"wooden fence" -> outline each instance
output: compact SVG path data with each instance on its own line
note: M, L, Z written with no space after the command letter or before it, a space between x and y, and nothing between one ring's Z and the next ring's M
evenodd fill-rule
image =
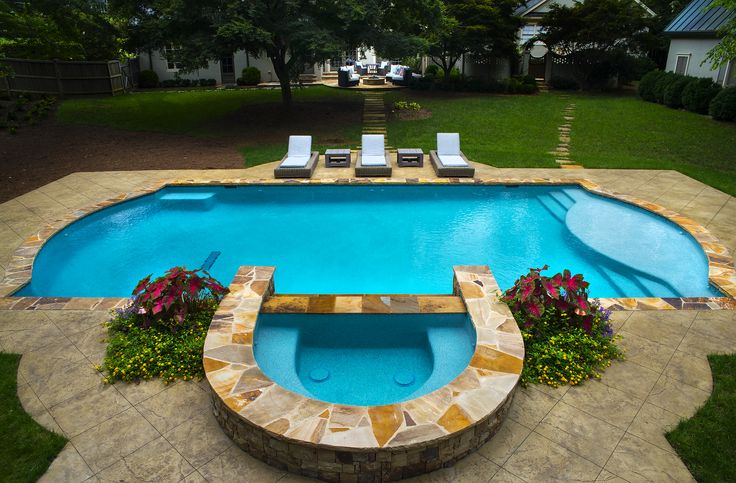
M78 95L116 95L125 91L126 84L119 61L51 61L7 58L4 61L12 71L11 77L0 78L0 90L16 93L43 93L61 96Z

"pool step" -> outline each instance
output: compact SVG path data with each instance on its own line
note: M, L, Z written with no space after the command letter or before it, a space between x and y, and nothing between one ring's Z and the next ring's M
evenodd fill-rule
M549 194L541 194L536 197L539 202L553 217L559 221L564 224L567 211L565 205L555 198Z
M276 294L265 300L261 308L261 313L382 313L401 314L424 313L466 313L466 306L460 297L452 295L398 295L394 294L384 295L324 295L312 294L296 295Z
M160 202L164 207L173 209L194 210L206 211L214 207L216 197L214 192L204 192L200 191L194 192L176 192L163 194L158 198Z

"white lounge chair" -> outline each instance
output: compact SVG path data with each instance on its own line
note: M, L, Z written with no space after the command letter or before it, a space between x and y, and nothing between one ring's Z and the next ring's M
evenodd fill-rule
M437 150L430 150L430 159L438 177L474 177L474 169L469 163L466 157L460 149L460 138L459 133L437 133Z
M355 172L357 177L375 176L390 177L392 173L392 168L388 151L385 148L384 135L362 135L362 149L357 152L357 158Z
M289 142L288 151L277 168L274 169L274 178L310 178L315 170L319 156L318 151L311 151L312 140L312 136L289 136Z

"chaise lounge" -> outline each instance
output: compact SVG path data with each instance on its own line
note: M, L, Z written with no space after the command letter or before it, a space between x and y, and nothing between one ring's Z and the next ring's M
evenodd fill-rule
M467 157L460 151L460 140L459 133L437 133L437 150L430 150L430 159L433 167L438 177L474 177L475 169L469 163Z
M317 165L319 156L319 152L315 151L311 151L312 140L312 136L290 136L288 151L277 168L274 169L274 178L311 178Z
M357 152L357 160L355 170L356 176L361 177L379 176L382 177L390 177L392 173L392 168L388 151L385 150L384 135L362 135L362 149Z

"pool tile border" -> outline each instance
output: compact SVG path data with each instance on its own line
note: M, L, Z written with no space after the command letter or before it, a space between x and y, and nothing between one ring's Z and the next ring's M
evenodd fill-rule
M733 259L727 248L703 226L690 219L656 204L632 196L615 193L587 179L515 178L347 178L289 179L227 178L203 181L193 178L171 180L160 180L146 188L126 193L72 212L63 217L48 224L36 234L29 237L16 249L0 284L0 309L20 310L55 309L67 310L73 308L96 310L109 304L108 299L72 298L28 297L12 297L11 294L29 282L35 257L43 245L56 233L71 223L95 212L115 204L149 194L168 186L247 185L323 185L338 184L363 185L388 185L411 184L446 185L451 184L510 185L534 184L541 185L578 185L592 193L632 204L666 218L683 228L700 244L708 259L709 267L709 281L728 296L724 297L680 298L609 298L600 300L603 306L615 310L673 310L690 309L703 310L736 309L736 272ZM125 299L115 299L114 308L125 304Z
M413 400L389 405L364 407L329 403L315 400L282 388L260 371L253 352L254 330L264 301L274 293L274 267L240 267L213 319L204 346L204 364L206 377L211 389L216 418L225 432L238 446L267 463L303 475L333 481L353 481L360 475L360 481L383 481L409 477L450 465L479 447L494 435L504 418L519 382L524 359L524 343L517 324L507 306L498 299L499 288L490 270L484 266L454 266L453 293L463 301L476 332L476 349L469 364L457 378L442 388ZM374 313L368 305L366 313Z

